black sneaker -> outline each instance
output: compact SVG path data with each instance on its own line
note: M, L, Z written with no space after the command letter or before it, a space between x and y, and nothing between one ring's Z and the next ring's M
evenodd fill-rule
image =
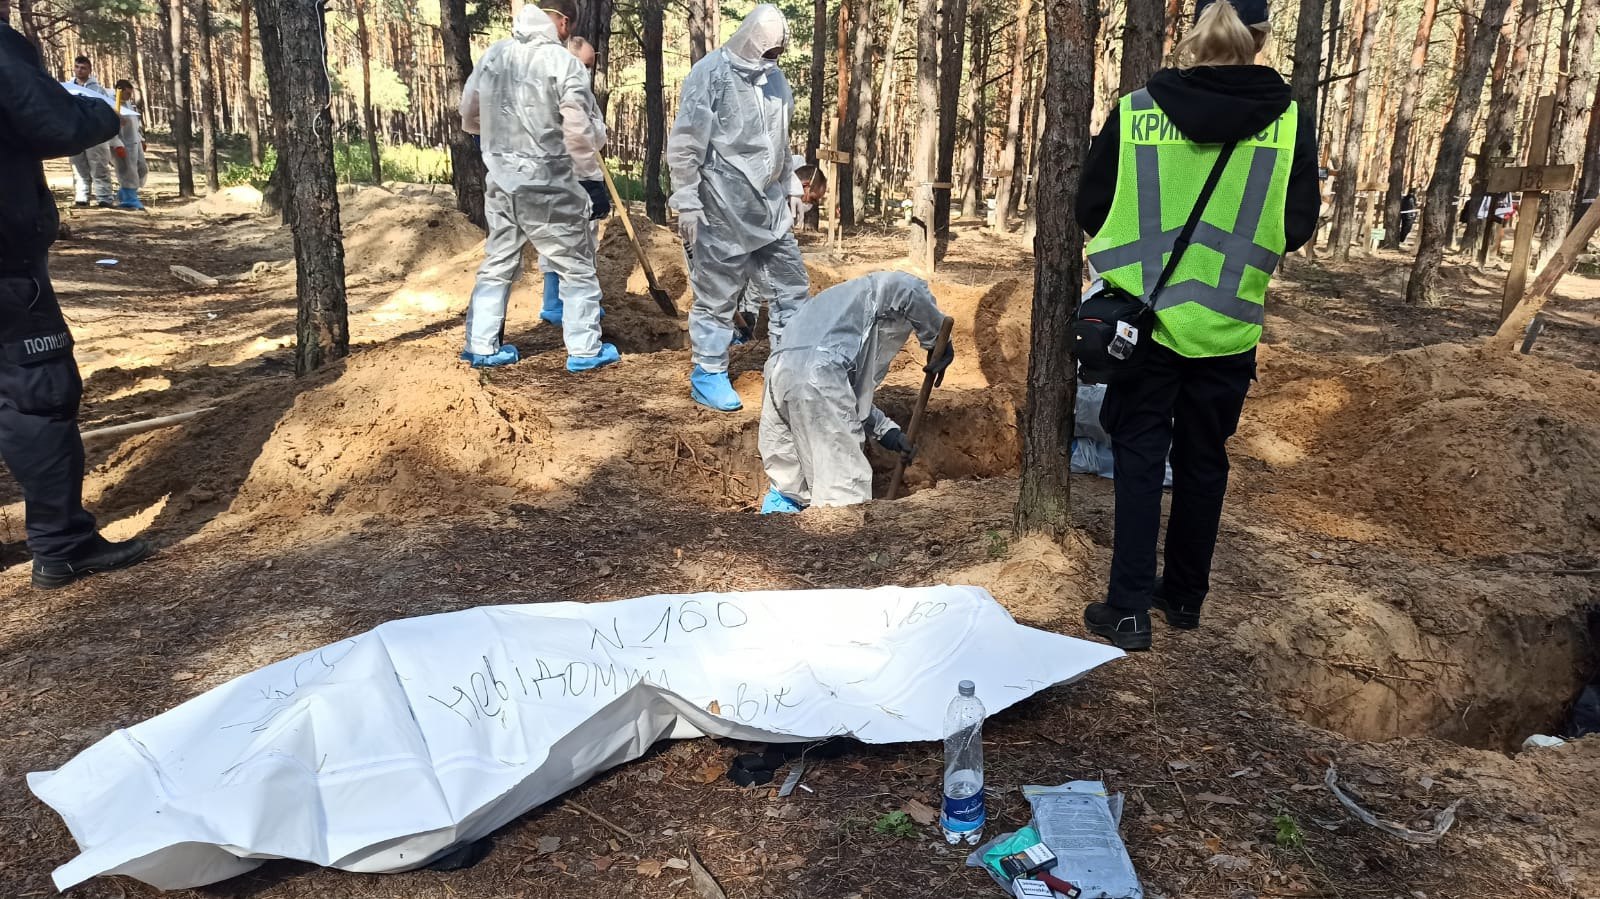
M1151 600L1153 608L1162 612L1169 626L1178 629L1197 629L1200 623L1201 603L1180 603L1169 600L1164 594L1162 578L1157 578Z
M153 550L146 541L139 539L113 543L97 535L73 559L65 561L34 561L32 580L34 586L43 589L61 588L89 575L121 569L136 564L149 556Z
M91 204L87 201L75 201L73 204L74 208L88 208Z
M1151 645L1151 629L1149 613L1143 611L1127 610L1096 602L1088 605L1084 613L1084 622L1089 631L1126 651L1147 651Z

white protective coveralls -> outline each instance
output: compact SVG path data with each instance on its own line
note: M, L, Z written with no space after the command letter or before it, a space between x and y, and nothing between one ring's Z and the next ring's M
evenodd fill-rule
M114 160L113 142L108 142L88 148L83 152L70 157L74 178L74 198L76 203L87 203L92 201L109 205L114 199L111 174ZM103 98L110 104L114 104L114 97L95 78L91 77L83 85L71 80L62 83L71 93L88 96L90 92Z
M115 159L119 189L137 191L144 187L148 176L148 165L144 149L144 143L141 114L130 105L124 104L119 111L122 123L119 139L125 153Z
M765 389L758 441L765 471L773 488L798 505L843 506L871 500L873 472L861 446L868 435L877 439L900 426L873 405L874 392L912 332L925 350L933 347L945 317L924 280L903 272L878 272L831 287L805 303L790 319L783 346L773 351L764 369Z
M605 133L594 126L599 117L586 68L564 47L548 14L530 3L517 14L512 37L495 43L485 52L466 83L461 103L464 130L481 134L481 151L488 171L484 209L490 231L466 318L467 352L489 356L499 351L511 288L521 271L523 246L531 242L546 266L559 276L565 309L563 324L566 347L571 357L595 357L601 350L599 317L601 293L595 270L595 243L590 224L592 205L580 181L601 181L600 156Z
M809 280L792 227L790 196L793 184L789 132L794 103L789 84L774 60L763 59L763 54L787 42L787 24L776 7L765 4L756 7L724 46L708 54L694 65L681 87L679 113L667 141L666 156L674 188L668 204L681 215L704 215L692 245L686 247L694 299L688 322L694 362L707 372L726 372L735 309L749 282L759 281L759 295L771 300L769 335L773 347L778 346L786 323L809 294Z

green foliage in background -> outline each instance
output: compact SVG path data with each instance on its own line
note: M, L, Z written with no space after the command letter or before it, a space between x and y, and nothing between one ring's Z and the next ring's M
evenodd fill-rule
M380 146L384 181L396 181L412 183L451 183L451 170L448 150L405 144L392 144ZM335 167L338 180L345 183L370 183L371 164L368 147L364 141L335 143ZM263 150L263 163L255 167L245 162L228 162L219 179L226 186L250 184L260 189L264 188L276 163L276 150L270 145Z

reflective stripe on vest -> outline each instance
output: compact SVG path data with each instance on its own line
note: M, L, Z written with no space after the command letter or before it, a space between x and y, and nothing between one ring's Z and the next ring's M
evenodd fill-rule
M1241 142L1222 177L1187 250L1157 302L1159 326L1154 339L1185 356L1217 356L1246 351L1257 343L1264 318L1265 287L1284 250L1283 213L1298 112L1292 102L1288 110L1262 133ZM1110 283L1140 297L1153 288L1221 146L1189 143L1143 88L1122 99L1118 182L1107 222L1089 243L1089 258L1097 273ZM1171 197L1163 197L1163 159L1169 178L1177 176Z

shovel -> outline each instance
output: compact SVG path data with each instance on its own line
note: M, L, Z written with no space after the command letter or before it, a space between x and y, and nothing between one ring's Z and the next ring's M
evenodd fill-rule
M913 447L913 454L919 448L918 441L923 417L937 374L929 371L925 376L909 425L906 431L906 437ZM942 324L930 358L937 359L941 358L949 344L954 321L953 317L947 316ZM886 498L892 500L896 498L902 486L904 472L907 462L906 455L900 455L892 475Z
M674 303L664 289L660 287L649 261L638 239L627 207L620 197L608 170L602 168L603 175L615 209L619 212L629 241L635 251L646 278L650 295L663 312L675 319L679 313Z

